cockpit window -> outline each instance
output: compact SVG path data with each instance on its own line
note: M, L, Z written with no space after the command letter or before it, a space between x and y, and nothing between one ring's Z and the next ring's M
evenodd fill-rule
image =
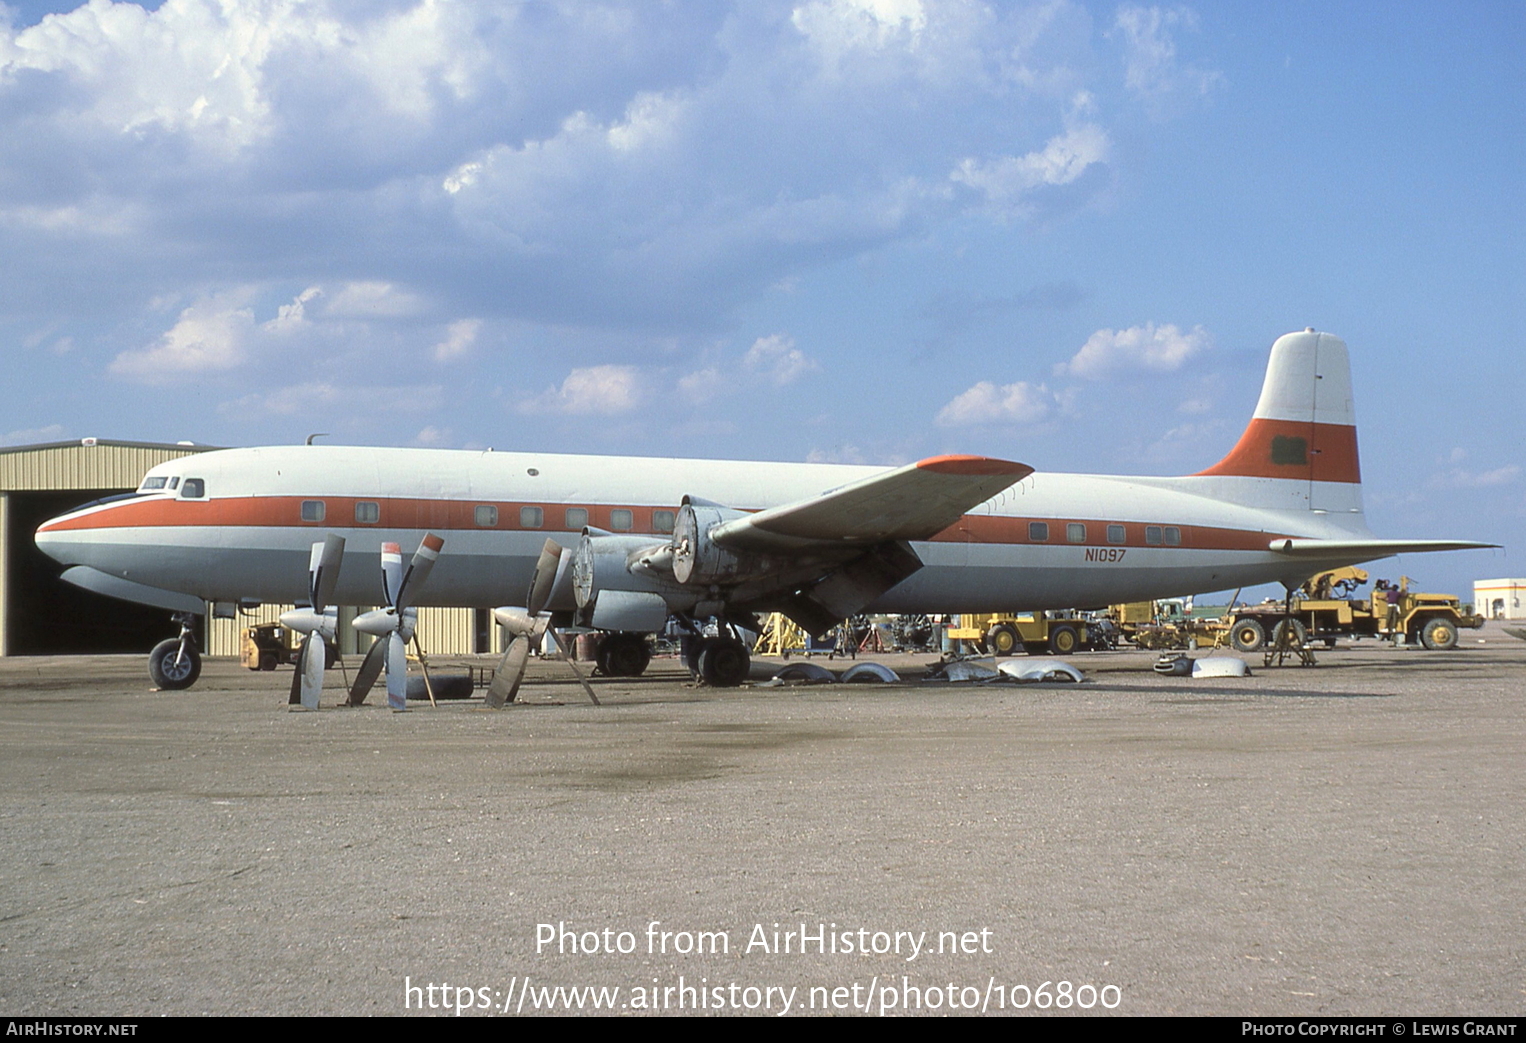
M201 498L205 496L205 484L203 479L197 478L185 478L180 494L184 498Z
M150 491L164 489L166 486L167 478L163 476L152 476L144 479L139 491Z
M179 485L181 480L180 476L176 476L169 479L168 489L175 490Z

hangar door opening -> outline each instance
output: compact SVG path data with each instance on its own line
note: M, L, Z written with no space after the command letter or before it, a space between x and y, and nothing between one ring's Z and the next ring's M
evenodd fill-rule
M146 653L159 641L180 634L163 609L141 606L88 592L59 580L63 567L37 549L32 537L38 524L99 497L120 494L120 488L95 491L77 490L65 492L12 492L8 494L6 596L7 652L12 655Z

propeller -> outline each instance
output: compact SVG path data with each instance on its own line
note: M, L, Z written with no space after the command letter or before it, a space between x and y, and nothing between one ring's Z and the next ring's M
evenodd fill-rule
M337 629L337 607L330 604L337 581L345 543L344 538L329 533L324 541L312 543L309 573L309 608L299 608L282 614L279 619L282 625L295 632L305 633L292 683L289 703L312 710L318 708L328 653L328 645L335 641Z
M546 539L529 586L526 608L508 607L494 609L494 619L513 635L496 669L486 697L486 705L497 710L515 699L527 667L530 652L541 643L548 628L593 703L599 706L599 700L578 668L562 634L550 626L550 618L541 614L555 587L565 549L553 539Z
M379 675L385 672L389 706L396 712L407 709L406 647L409 641L416 641L417 612L409 602L423 586L443 547L443 539L427 532L405 572L400 545L390 542L381 544L381 566L384 607L358 616L353 623L356 630L371 634L376 638L362 663L350 692L348 705L357 706L364 702Z

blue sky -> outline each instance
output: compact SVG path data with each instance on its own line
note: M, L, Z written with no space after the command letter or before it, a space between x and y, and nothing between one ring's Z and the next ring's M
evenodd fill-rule
M1253 405L1271 341L1308 325L1343 335L1352 349L1368 514L1379 535L1475 538L1517 547L1526 533L1522 359L1526 8L1513 4L1204 5L817 0L771 3L168 2L153 8L97 2L4 5L0 31L0 346L8 369L0 441L13 444L88 436L238 445L296 441L322 430L335 442L891 463L949 450L1010 457L1044 470L1174 474L1205 468L1232 445ZM1467 592L1473 578L1523 573L1506 553L1409 557L1396 566L1432 587Z

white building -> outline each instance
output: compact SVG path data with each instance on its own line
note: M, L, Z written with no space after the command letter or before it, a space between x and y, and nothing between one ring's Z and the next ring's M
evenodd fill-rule
M1526 618L1526 579L1514 578L1474 581L1474 611L1488 619L1521 620Z

